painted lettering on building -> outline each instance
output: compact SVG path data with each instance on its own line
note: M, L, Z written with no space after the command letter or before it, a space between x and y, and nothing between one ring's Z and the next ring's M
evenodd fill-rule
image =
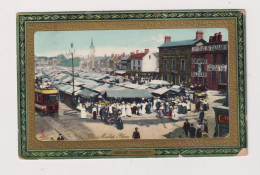
M191 60L192 64L207 64L207 59L203 58L195 58Z
M227 65L216 65L208 64L207 67L207 71L217 71L226 72L227 70Z
M215 51L224 50L228 50L228 44L220 44L216 45L210 45L202 46L192 47L192 52L207 51Z
M205 72L192 72L191 75L193 77L207 77L207 73Z

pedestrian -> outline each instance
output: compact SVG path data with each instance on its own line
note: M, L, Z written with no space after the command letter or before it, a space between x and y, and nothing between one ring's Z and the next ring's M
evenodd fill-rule
M136 104L134 100L132 104L131 103L131 108L132 114L136 114Z
M199 118L199 122L202 123L204 118L204 113L203 108L200 108Z
M131 107L129 102L126 107L126 115L127 117L131 117L132 116L132 112Z
M156 107L157 99L154 99L153 102L153 108L152 106L153 112L156 112Z
M160 107L160 103L161 105L160 101L160 97L157 97L156 107L156 111L158 111Z
M191 104L190 100L185 101L187 102L187 111L191 111Z
M102 111L102 107L103 103L100 103L99 106L99 115L102 121L103 119L102 113L103 115Z
M146 107L146 113L149 114L151 113L151 107L152 105L149 99Z
M202 128L201 123L198 123L197 128L196 134L196 138L201 138L202 136Z
M141 108L141 104L139 102L136 107L136 114L139 115L140 115Z
M122 130L123 128L123 123L121 115L121 111L119 111L116 118L116 127L118 130Z
M54 141L54 137L52 135L50 138L50 141Z
M199 112L200 108L200 101L197 101L196 105L195 106L195 112Z
M163 109L164 111L163 104L160 104L160 107L158 111L157 112L157 117L159 118L163 118L164 116Z
M184 101L182 104L183 107L182 114L187 114L187 105Z
M186 119L186 121L183 126L183 127L186 137L188 137L188 133L190 129L190 122L189 124L188 119Z
M171 117L173 116L173 110L171 105L169 108L168 116Z
M144 115L146 112L146 104L148 104L144 101L143 101L141 114Z
M92 110L93 115L93 119L96 120L97 118L97 106L95 104Z
M109 104L109 108L108 106L109 110L109 115L110 117L113 113L113 104Z
M179 120L177 109L177 108L178 107L174 106L172 117L172 120L177 121Z
M205 117L204 120L202 124L203 124L203 132L209 133L208 132L208 126L207 119Z
M126 109L125 102L123 101L121 106L121 110L122 114L121 115L122 117L126 117Z
M138 128L136 127L134 132L133 133L132 138L135 139L140 139L140 133L138 132Z
M170 103L166 102L164 107L165 109L165 115L168 115L170 109L169 104Z
M190 134L190 138L195 138L196 130L196 128L195 128L193 123L191 123L190 132L189 130Z
M60 133L57 139L58 141L63 140L64 140L64 138L62 134Z

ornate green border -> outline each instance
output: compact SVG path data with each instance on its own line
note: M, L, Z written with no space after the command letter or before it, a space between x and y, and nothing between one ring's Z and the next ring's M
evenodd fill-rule
M189 11L120 11L98 12L64 12L42 13L21 13L17 14L17 67L18 89L18 123L19 131L18 135L19 143L19 156L26 159L33 159L46 158L50 159L65 158L100 158L123 157L175 157L181 154L183 157L194 156L230 156L238 154L242 148L247 148L247 123L245 119L246 115L246 68L245 45L245 16L241 11L243 10L191 10ZM26 41L26 22L51 22L74 21L102 21L125 20L135 20L180 19L219 19L221 18L232 18L236 19L237 31L237 56L238 98L239 132L239 146L233 147L220 147L214 148L210 147L176 148L155 148L155 155L151 156L111 156L109 152L113 149L109 149L59 150L28 150L28 142L27 134L28 130L27 125L27 105L26 76L26 49L25 45Z

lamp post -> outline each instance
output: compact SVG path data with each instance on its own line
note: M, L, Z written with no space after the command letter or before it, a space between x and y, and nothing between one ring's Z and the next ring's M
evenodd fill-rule
M73 85L72 98L72 104L74 107L74 57L73 57L75 53L75 49L73 49L73 43L71 43L71 46L68 53L67 54L67 55L71 55L72 59L72 81Z

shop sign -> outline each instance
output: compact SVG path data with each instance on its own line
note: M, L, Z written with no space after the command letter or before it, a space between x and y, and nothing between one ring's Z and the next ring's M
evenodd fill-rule
M229 124L229 115L227 114L222 114L220 113L217 115L218 123L225 124Z
M227 70L227 65L218 65L208 64L207 67L207 71L217 71L226 72Z

